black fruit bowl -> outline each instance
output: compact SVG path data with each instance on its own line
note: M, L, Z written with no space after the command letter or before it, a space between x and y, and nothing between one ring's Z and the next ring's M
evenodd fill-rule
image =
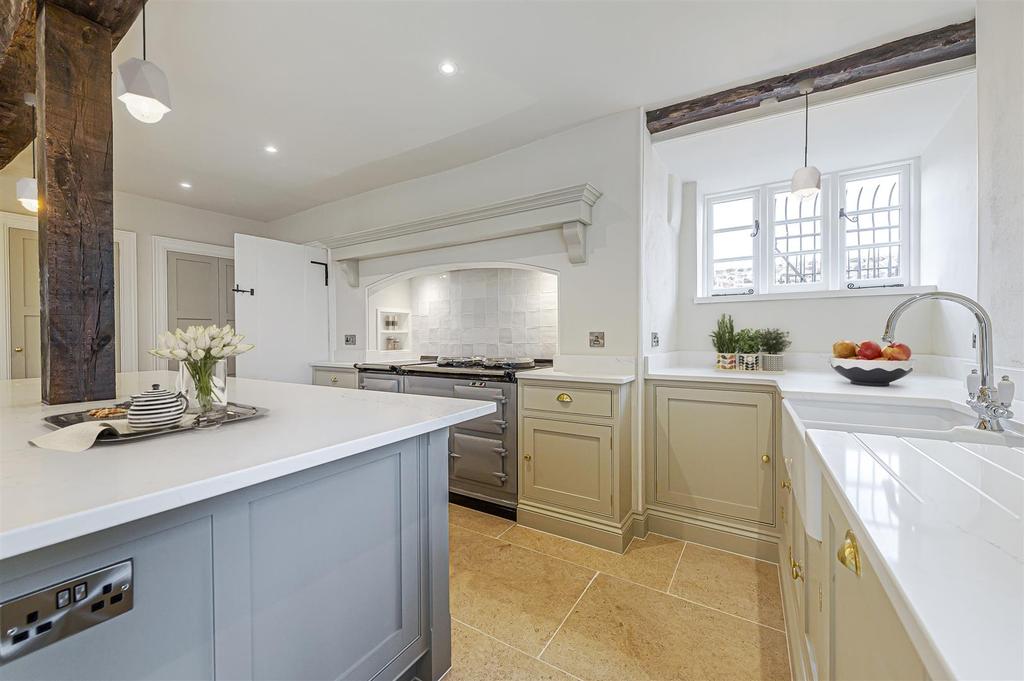
M830 364L834 370L855 385L874 386L887 386L891 383L904 377L913 371L912 362L909 360L903 361L849 359L831 358Z

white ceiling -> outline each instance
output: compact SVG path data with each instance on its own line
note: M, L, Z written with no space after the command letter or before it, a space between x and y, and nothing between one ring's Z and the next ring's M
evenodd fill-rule
M809 107L809 162L825 173L913 158L921 155L963 102L976 107L976 74L971 70ZM803 164L804 115L802 109L655 143L656 153L680 181L696 181L701 194L729 191L777 181L788 181L794 171Z
M155 126L138 123L115 101L115 189L256 219L270 220L380 186L439 171L494 154L594 118L628 108L663 104L813 64L893 39L973 17L974 2L546 2L236 2L150 0L147 10L148 56L169 76L173 111ZM140 21L115 51L114 65L141 52ZM448 79L436 67L445 58L456 61L460 73ZM262 151L268 142L280 147L276 157ZM184 179L194 184L188 192L177 186Z

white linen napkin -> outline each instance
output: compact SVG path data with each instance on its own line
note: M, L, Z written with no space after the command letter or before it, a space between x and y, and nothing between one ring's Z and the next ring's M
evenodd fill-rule
M29 441L31 445L42 448L67 452L81 452L90 448L101 433L108 429L113 429L121 433L131 432L126 419L113 419L101 421L90 421L72 425L37 437Z

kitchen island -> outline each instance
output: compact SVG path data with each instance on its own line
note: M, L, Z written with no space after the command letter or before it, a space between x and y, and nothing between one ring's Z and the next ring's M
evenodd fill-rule
M0 381L0 602L4 602L0 679L170 679L439 678L450 665L447 522L447 427L495 411L492 403L235 379L228 384L232 401L269 408L268 416L215 429L157 437L133 443L100 445L78 455L33 448L28 440L47 431L41 417L101 404L46 406L39 404L39 381ZM12 606L14 599L66 583L84 586L71 604L58 610L48 595L29 613ZM118 400L158 383L171 387L175 375L167 371L118 375ZM116 578L86 578L107 566L122 566Z

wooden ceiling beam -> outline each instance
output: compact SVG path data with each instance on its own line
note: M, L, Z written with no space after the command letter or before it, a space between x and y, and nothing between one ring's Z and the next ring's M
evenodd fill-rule
M36 23L41 0L0 0L0 168L6 167L32 141L32 107L25 103L25 94L36 92ZM48 0L50 4L61 7L110 31L113 49L130 28L143 7L145 0Z
M975 20L968 21L900 39L828 62L788 74L766 79L648 111L646 115L648 129L652 135L691 123L755 108L767 100L783 101L801 96L798 83L805 80L813 80L815 93L857 83L869 79L975 54Z

